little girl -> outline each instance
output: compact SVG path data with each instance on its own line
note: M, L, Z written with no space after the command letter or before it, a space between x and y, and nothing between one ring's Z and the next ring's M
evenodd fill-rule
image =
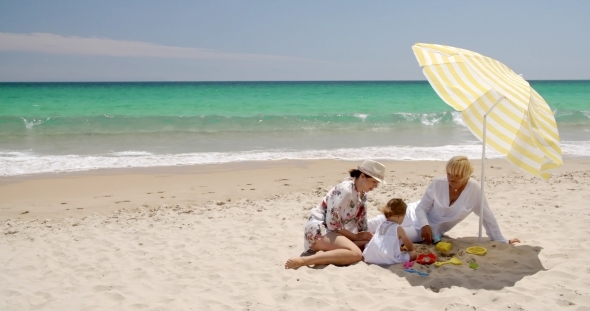
M415 260L417 256L416 252L411 241L407 236L404 230L400 225L405 218L407 205L400 199L395 198L388 201L386 206L381 207L379 210L384 214L386 221L380 224L371 240L365 247L363 252L364 262L372 264L388 265L402 263ZM402 243L407 251L402 250Z

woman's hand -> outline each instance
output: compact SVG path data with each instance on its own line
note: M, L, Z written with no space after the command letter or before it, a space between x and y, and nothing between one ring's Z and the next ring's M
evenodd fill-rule
M522 242L517 238L513 238L515 239L510 239L509 242L510 245L514 245L514 244Z
M355 241L370 241L373 236L374 235L370 232L366 232L362 231L364 232L360 232L355 235Z
M430 244L432 243L432 231L429 225L426 225L421 228L421 236L423 239L425 243Z

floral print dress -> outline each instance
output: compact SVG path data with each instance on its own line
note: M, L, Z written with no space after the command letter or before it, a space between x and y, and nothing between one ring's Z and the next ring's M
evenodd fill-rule
M362 198L359 193L354 184L354 179L348 178L330 190L319 205L312 209L311 214L305 227L304 238L304 249L309 251L313 244L324 236L329 232L336 232L345 229L355 234L362 231L367 231L367 217L365 205L366 199L366 194Z

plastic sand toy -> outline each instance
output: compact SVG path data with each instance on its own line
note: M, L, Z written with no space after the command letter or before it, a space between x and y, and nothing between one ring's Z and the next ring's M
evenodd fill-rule
M435 244L441 241L441 237L439 235L435 235L433 238L433 243L435 243Z
M467 253L477 255L485 255L486 253L486 249L482 247L478 246L471 246L473 247L468 247L466 250Z
M414 263L413 261L409 261L404 263L404 267L405 269L409 269L409 268L413 267Z
M415 273L421 276L427 276L430 274L425 272L424 272L413 269L404 269L404 271L411 273Z
M441 252L445 253L449 252L451 248L451 244L448 242L442 242L442 241L436 244L436 249Z
M417 263L423 265L428 265L432 264L436 261L436 257L434 254L430 253L426 254L419 254L416 260Z
M449 261L441 262L437 262L433 263L438 267L447 264L461 265L463 264L461 260L455 257L452 257Z

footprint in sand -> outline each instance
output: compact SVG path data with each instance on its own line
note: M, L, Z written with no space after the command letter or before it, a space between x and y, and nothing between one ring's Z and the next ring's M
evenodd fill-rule
M68 204L65 202L60 203L63 205Z

